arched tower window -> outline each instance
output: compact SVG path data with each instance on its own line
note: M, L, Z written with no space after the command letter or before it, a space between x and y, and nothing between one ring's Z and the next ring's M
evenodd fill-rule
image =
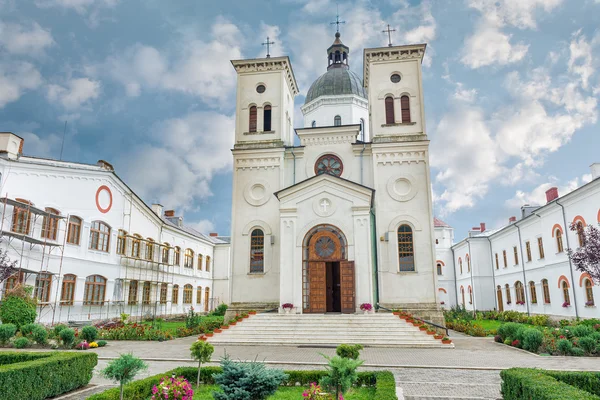
M341 124L341 116L337 115L334 118L334 126L341 126L342 122Z
M264 234L262 230L258 229L254 229L251 234L250 261L250 273L264 273Z
M522 283L520 281L516 281L514 287L515 285L515 288L516 300L518 304L524 303L524 291Z
M405 95L401 97L401 107L402 123L410 123L411 121L410 108L410 101L408 96L406 95Z
M311 128L312 126L313 128L317 126L316 123L316 122L314 119L311 124Z
M257 107L255 106L251 106L249 110L249 132L256 132L257 130Z
M580 221L576 223L576 229L578 240L579 247L580 247L584 246L585 242L584 230L584 226L582 222Z
M17 198L16 201L23 203L23 207L15 206L13 208L13 216L12 231L16 233L28 235L29 233L31 222L31 216L30 209L27 205L33 205L30 201L22 199Z
M190 284L186 284L185 286L184 284L183 295L183 304L192 304L193 296L193 286Z
M442 266L439 262L437 265L437 275L442 275Z
M263 109L263 111L264 131L267 132L272 130L271 123L271 106L269 105L265 105Z
M411 227L407 225L402 225L398 228L397 237L398 243L399 265L399 271L403 272L410 271L415 271L414 258L413 236L413 232Z
M76 281L76 276L72 274L66 274L63 278L62 284L61 297L61 305L73 305L74 296L74 292Z
M174 305L178 304L178 299L179 285L174 285L172 291L172 305Z
M462 300L462 307L465 308L465 296L464 287L462 286L461 285L460 289Z
M394 109L394 100L392 96L389 96L385 98L385 110L386 124L394 124L395 120Z
M365 129L365 121L362 117L360 120L360 134L361 140L364 142L366 140Z

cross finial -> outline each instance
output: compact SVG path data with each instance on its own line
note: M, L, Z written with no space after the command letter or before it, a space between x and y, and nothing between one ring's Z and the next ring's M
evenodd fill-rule
M266 57L269 58L270 58L270 45L274 44L276 42L273 42L268 39L271 39L267 36L266 42L262 43L263 46L267 45L267 53Z
M335 22L331 22L330 25L336 24L336 32L340 33L339 32L339 26L340 24L344 24L347 22L345 21L340 21L339 16L339 4L337 7L337 11L336 20Z
M388 23L387 28L388 29L381 32L383 33L387 33L388 35L389 44L387 45L390 47L392 47L391 34L391 32L395 32L397 30L393 29L390 29L390 25Z

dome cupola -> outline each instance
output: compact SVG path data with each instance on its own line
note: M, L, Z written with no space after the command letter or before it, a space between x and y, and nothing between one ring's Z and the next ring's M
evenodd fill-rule
M340 32L338 31L335 35L335 39L332 45L327 49L328 57L328 70L335 68L342 68L349 69L348 58L349 52L349 48L343 44L340 38Z

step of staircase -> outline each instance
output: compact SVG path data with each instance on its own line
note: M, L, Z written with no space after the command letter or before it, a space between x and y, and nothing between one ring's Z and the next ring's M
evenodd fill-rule
M343 343L354 344L361 344L368 347L404 347L427 348L454 348L453 344L445 345L423 331L392 314L386 313L363 315L337 314L260 314L251 316L208 339L210 343L218 345L254 345L277 346L336 346Z

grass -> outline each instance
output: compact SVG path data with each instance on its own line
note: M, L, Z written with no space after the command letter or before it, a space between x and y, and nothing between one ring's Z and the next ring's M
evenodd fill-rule
M302 387L281 387L276 393L268 398L268 400L294 400L303 399L302 394L306 388ZM375 387L369 387L365 388L354 388L350 390L344 398L347 400L369 400L375 398ZM216 390L219 387L216 385L201 385L199 389L194 389L194 400L213 400L212 392Z
M472 325L476 324L482 326L485 330L488 336L492 335L494 333L490 331L496 331L502 324L506 323L506 322L495 320L475 320L471 321ZM529 327L535 327L534 325L521 323L519 324L522 325Z
M164 321L161 323L156 323L155 321L155 327L157 327L164 331L168 331L172 333L173 335L176 333L176 329L180 327L185 327L185 321ZM151 326L153 322L149 321L145 321L144 324L147 325Z

